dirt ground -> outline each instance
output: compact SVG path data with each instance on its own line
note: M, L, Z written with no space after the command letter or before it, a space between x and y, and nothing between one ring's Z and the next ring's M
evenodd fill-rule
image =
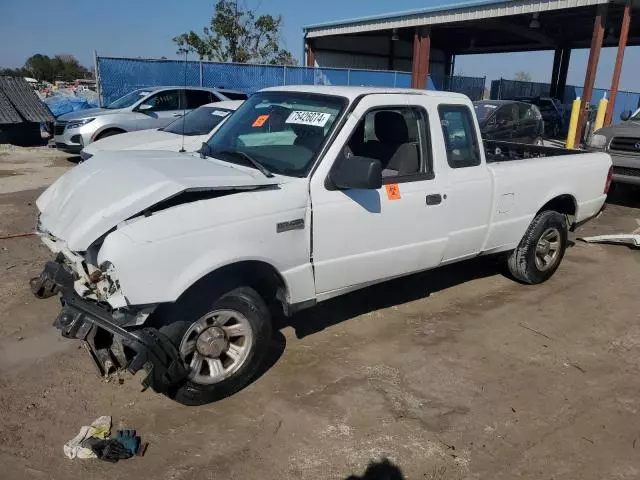
M28 293L27 280L38 273L49 254L33 236L0 241L0 462L2 479L142 479L340 479L363 474L368 464L387 457L394 466L388 476L371 478L447 480L478 479L640 479L640 325L638 301L640 253L622 246L588 245L578 241L568 251L560 270L548 283L533 287L516 284L501 275L499 265L490 260L473 261L366 289L299 315L283 326L272 343L270 367L253 384L231 398L203 407L182 407L151 391L141 392L137 378L108 383L97 378L84 350L75 342L61 339L51 324L58 310L58 299L37 300ZM73 164L45 149L0 149L0 235L31 230L34 222L35 199L44 186ZM63 454L63 444L99 415L112 415L115 427L136 428L150 445L146 456L111 465L95 460L68 460ZM625 191L616 196L603 216L579 230L578 235L631 232L640 226L640 191Z

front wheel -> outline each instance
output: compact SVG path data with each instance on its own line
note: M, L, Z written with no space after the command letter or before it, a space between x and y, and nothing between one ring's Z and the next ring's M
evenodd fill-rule
M269 311L264 301L254 289L247 287L240 287L226 292L213 302L207 301L202 291L193 292L192 298L183 299L163 322L165 325L159 330L169 337L176 346L188 370L188 378L186 382L168 393L169 397L184 405L202 405L231 395L246 386L252 379L263 360L268 349L271 335L271 321Z
M568 235L567 223L564 215L554 211L545 211L536 215L516 249L511 254L508 258L507 265L512 276L523 283L532 284L538 284L547 280L552 276L559 266L566 250Z

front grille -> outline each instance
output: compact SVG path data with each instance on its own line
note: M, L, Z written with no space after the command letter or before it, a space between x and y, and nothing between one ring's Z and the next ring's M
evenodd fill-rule
M614 166L613 169L613 173L617 175L640 177L640 169L634 168L624 167Z
M632 152L640 154L640 137L614 137L611 141L609 148L610 150L614 150Z
M54 135L62 135L64 132L65 127L65 123L56 123L54 126Z

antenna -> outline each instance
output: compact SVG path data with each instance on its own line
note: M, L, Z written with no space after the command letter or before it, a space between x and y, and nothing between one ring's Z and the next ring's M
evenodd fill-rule
M187 83L187 67L188 63L187 61L188 53L186 50L185 53L184 78L184 91L183 112L181 120L182 120L182 140L181 147L179 151L181 153L185 152L184 144L185 136L185 121L186 109L187 95L186 91Z

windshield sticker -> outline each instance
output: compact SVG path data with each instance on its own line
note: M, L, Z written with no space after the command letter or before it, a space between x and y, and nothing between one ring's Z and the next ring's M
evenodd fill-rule
M229 113L228 111L220 110L214 110L211 114L211 115L223 117L224 117L230 114Z
M400 188L398 184L386 184L385 187L387 195L388 200L397 200L401 199Z
M262 127L269 118L269 115L265 114L261 115L259 115L253 123L251 127L256 128Z
M308 111L293 111L287 119L285 123L292 124L297 124L314 126L319 127L324 127L328 120L330 119L331 115L327 113Z

